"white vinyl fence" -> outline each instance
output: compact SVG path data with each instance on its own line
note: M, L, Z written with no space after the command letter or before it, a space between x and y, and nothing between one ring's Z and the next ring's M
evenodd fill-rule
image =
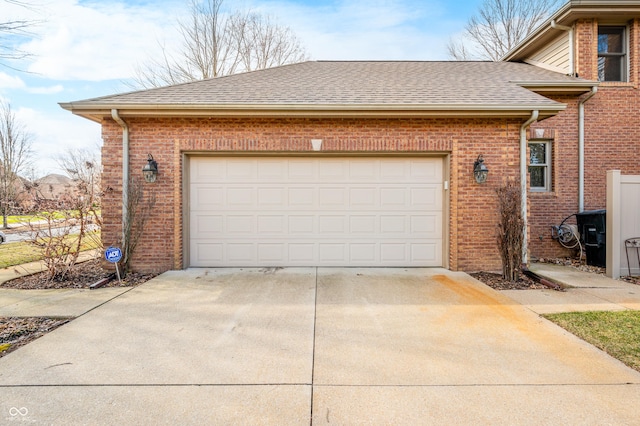
M630 275L640 275L640 260L638 251L640 250L640 175L622 175L619 170L612 170L607 172L607 202L606 225L606 275L612 278Z

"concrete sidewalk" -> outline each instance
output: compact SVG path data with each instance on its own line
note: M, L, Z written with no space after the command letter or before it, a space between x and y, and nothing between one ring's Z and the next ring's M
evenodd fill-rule
M558 265L542 263L532 263L529 268L535 273L552 281L568 287L565 292L559 292L551 289L535 290L506 290L502 293L540 314L585 311L607 311L640 310L640 285L633 284L618 280L614 280L602 275L580 271L574 268Z
M5 357L0 360L0 419L49 424L264 424L284 425L337 424L494 424L498 425L525 424L638 424L637 408L640 404L640 374L467 275L440 269L375 269L287 268L283 269L198 269L168 272L137 287Z
M79 316L130 290L132 287L117 287L115 288L102 288L94 290L84 289L56 289L34 290L22 290L6 288L0 288L0 317L34 317L73 318ZM0 269L0 283L19 277L41 272L46 269L43 261L38 261L17 266ZM80 253L79 262L87 261L95 258L101 254L97 249Z

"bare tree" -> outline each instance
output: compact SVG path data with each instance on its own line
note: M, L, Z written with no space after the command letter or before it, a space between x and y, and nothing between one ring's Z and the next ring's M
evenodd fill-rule
M478 13L470 18L466 25L462 40L451 39L447 46L449 56L456 60L483 59L487 60L498 61L508 52L531 33L536 28L559 6L562 0L484 0Z
M306 52L290 28L277 25L269 18L253 12L242 12L238 11L227 13L222 8L224 0L191 0L189 20L177 21L182 44L178 53L173 54L162 44L162 55L158 58L151 58L144 64L138 65L132 86L146 88L169 85L210 78L302 61L306 59Z
M0 21L0 64L12 68L14 68L7 65L7 61L23 59L31 55L27 52L17 47L18 41L24 37L32 35L29 30L41 21L34 19L28 19L24 17L8 17L4 13ZM3 0L6 4L19 6L27 12L33 12L36 8L33 1L13 0Z
M74 209L81 210L78 214L78 218L86 223L81 224L81 229L96 230L89 225L95 224L99 230L102 226L102 219L100 213L101 203L100 180L102 171L98 153L93 150L85 149L70 149L66 150L64 154L58 157L57 161L60 166L74 182L73 201L74 199ZM96 246L101 246L101 241L98 234L88 232L81 237L89 237Z
M19 174L25 170L31 160L31 150L32 138L23 125L17 120L13 111L8 103L0 102L0 213L3 218L3 228L8 228L7 217L14 202L18 191Z

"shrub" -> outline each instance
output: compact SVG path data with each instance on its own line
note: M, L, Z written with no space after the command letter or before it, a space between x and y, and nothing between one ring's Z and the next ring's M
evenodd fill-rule
M502 262L502 270L503 278L513 282L519 280L523 251L523 236L524 222L521 209L521 191L519 182L511 180L497 190L499 207L499 214L498 235L497 240Z

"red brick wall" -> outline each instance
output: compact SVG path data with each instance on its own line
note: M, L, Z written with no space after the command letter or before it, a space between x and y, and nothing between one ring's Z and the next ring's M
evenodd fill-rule
M311 151L310 139L323 139L323 153L379 153L389 155L400 153L438 153L449 156L450 189L446 195L450 210L448 235L450 268L454 270L501 270L496 243L496 189L508 179L517 179L519 175L519 130L522 120L504 119L420 119L210 118L190 119L130 118L129 122L131 135L130 164L132 176L139 178L148 153L152 153L159 164L158 182L144 186L158 196L155 211L133 260L134 268L141 271L160 271L183 268L182 179L182 153L199 152L286 153ZM629 22L630 83L602 83L596 95L585 106L585 206L587 210L606 207L606 170L619 169L625 174L640 174L640 96L638 88L639 21ZM567 110L532 127L552 130L554 134L552 191L548 193L529 193L529 253L532 258L566 255L567 251L551 238L551 227L578 210L578 126L577 99L572 96L551 96L555 100L568 104ZM121 237L121 128L108 117L103 121L104 207L103 239L106 245L117 244ZM581 78L597 80L597 20L581 20L576 23L576 70ZM486 185L475 184L472 174L473 163L478 154L483 154L490 173Z
M529 192L530 208L529 224L530 236L529 253L531 258L567 256L572 253L552 239L551 226L560 224L564 218L577 212L578 206L578 122L577 99L573 96L552 96L554 100L567 104L567 109L558 115L532 125L531 129L545 129L545 135L553 135L552 148L552 187L550 192Z
M598 93L585 104L585 211L606 208L606 172L613 169L622 170L623 174L640 174L640 94L638 90L639 50L639 20L629 21L629 83L601 82ZM559 224L563 218L578 211L578 128L577 101L571 97L551 97L555 100L568 104L567 110L559 115L536 124L531 127L555 130L553 161L553 191L549 193L530 193L530 252L533 257L562 256L570 253L550 239L550 226ZM576 70L581 78L597 80L597 38L598 24L596 20L581 20L576 23Z
M629 81L624 83L608 82L601 83L595 96L585 104L585 210L605 208L606 204L606 171L616 169L621 170L623 174L640 174L640 93L638 89L639 51L639 21L635 19L626 23L628 28ZM579 26L578 38L592 40L590 44L585 42L583 48L579 49L577 61L584 70L593 70L589 73L585 72L580 77L597 79L597 32L598 22L594 20Z
M253 152L257 155L268 152L302 152L311 150L310 139L323 139L323 153L380 153L390 155L401 153L438 153L449 156L450 188L447 194L450 208L449 239L450 244L449 263L453 270L501 270L496 244L496 190L505 180L519 176L519 120L493 119L334 119L289 118L275 119L244 118L196 119L130 118L130 167L133 178L141 178L141 169L146 162L147 153L151 153L159 164L158 181L153 184L145 184L145 190L155 192L157 199L155 213L146 228L143 238L133 259L134 269L142 271L159 271L182 268L182 154L193 152ZM121 128L107 117L103 123L104 202L103 211L105 223L103 237L105 244L115 244L120 240L121 202ZM488 182L483 185L476 184L472 175L473 161L482 153L490 172Z

